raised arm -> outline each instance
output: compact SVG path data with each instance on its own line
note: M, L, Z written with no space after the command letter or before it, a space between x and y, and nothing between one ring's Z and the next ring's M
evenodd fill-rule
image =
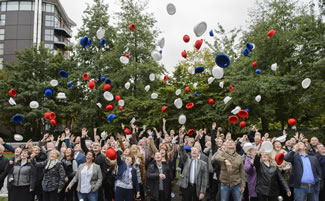
M154 155L157 151L158 153L158 150L154 142L152 137L150 137L150 146L151 150L153 153Z
M166 120L167 119L163 118L163 124L162 128L164 135L168 135L167 131L166 130Z
M85 140L86 140L87 132L85 128L83 128L82 131L82 135L80 140L81 148L85 154L87 154L89 150L86 145Z

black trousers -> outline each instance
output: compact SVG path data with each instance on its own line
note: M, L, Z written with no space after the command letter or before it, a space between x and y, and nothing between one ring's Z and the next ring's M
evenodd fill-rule
M199 201L199 199L196 194L196 185L194 185L188 184L188 188L184 189L182 189L182 191L183 201Z
M152 199L149 200L151 201L170 201L170 199L165 197L164 191L159 191L159 199L158 200Z
M55 191L51 191L49 192L43 191L43 201L59 201L58 190L53 190Z
M217 180L213 179L213 174L211 174L209 180L210 178L210 183L209 194L210 198L208 199L211 201L216 201L217 199L218 191L220 182Z
M267 196L259 194L258 195L258 200L261 201L278 201L277 196Z

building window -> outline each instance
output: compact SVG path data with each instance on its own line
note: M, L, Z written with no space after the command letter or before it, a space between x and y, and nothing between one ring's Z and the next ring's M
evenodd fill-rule
M0 25L3 25L1 26L5 25L6 14L5 16L5 14L1 14L0 17Z
M6 29L0 29L0 40L4 40L5 30Z
M45 3L43 3L42 6L42 10L46 12L54 13L54 9L55 9L54 5Z
M7 11L18 11L19 9L18 10L19 4L18 0L17 2L7 2Z
M6 11L6 4L7 6L6 2L1 2L1 11Z
M54 30L45 29L45 41L53 41L54 39Z
M0 70L4 69L3 68L3 58L0 58Z
M60 28L60 22L58 18L56 16L54 19L55 27Z
M4 44L0 44L0 55L3 55L4 53Z
M45 20L45 26L53 27L54 25L54 16L52 16L46 15Z
M53 44L49 44L45 43L44 46L46 48L53 49Z
M28 2L22 1L20 2L20 6L19 10L26 11L31 11L32 9L32 2Z

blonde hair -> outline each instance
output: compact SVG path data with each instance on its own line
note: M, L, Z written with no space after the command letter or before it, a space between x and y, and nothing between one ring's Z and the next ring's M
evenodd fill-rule
M32 150L37 149L39 151L40 151L40 147L36 146L34 146L33 145Z
M60 159L60 152L54 149L52 151L51 149L49 156L48 155L48 160L50 160L50 155L53 151L56 155L58 157L55 159Z

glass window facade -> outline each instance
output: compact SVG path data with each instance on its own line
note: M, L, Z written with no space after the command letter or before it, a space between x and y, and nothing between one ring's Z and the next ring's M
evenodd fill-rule
M52 16L46 15L45 18L45 26L52 27L54 26L54 16Z
M54 30L46 29L45 30L45 41L53 41L54 39Z
M43 3L42 6L42 10L46 12L53 13L54 13L55 7L54 5L46 3Z
M7 2L1 2L0 6L0 10L3 11L19 11L17 10L26 11L30 11L34 10L34 2L28 1L11 1Z
M53 44L49 44L45 43L44 46L46 48L53 49Z
M6 15L5 14L1 14L0 17L0 26L4 26L5 25Z
M4 44L1 44L0 42L0 55L3 55L4 53Z
M6 6L7 4L6 3L8 2L1 2L1 11L6 11Z
M7 2L7 11L17 11L19 8L19 2L18 1L16 2Z
M31 11L32 9L32 2L29 2L21 1L20 4L19 10L25 11L23 10L27 11Z
M4 40L5 33L5 29L0 29L0 40Z
M3 64L2 61L3 63L3 58L0 58L0 70L4 69L3 68Z

